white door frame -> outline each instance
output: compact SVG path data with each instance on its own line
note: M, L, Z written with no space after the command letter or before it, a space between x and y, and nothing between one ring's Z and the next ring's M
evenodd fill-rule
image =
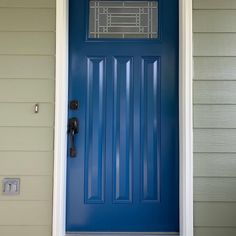
M192 0L179 0L179 87L179 117L180 163L180 177L179 181L180 185L180 236L193 236L193 166L192 109ZM68 0L56 0L56 86L55 109L54 156L54 185L53 208L53 225L52 236L65 236L66 196L66 174L67 140L67 118L68 96L68 9Z

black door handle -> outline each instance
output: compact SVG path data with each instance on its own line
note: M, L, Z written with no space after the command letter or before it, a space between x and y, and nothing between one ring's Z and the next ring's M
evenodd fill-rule
M77 118L73 117L68 120L68 131L70 142L70 150L69 148L70 157L76 157L76 152L75 141L74 143L75 139L75 135L79 132L79 123Z

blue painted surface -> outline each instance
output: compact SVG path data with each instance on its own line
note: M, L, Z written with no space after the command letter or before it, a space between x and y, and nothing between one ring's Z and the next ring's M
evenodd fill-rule
M118 232L179 232L179 187L178 126L178 0L159 0L159 30L161 37L155 40L87 40L88 0L69 0L69 6L69 100L78 99L81 107L76 111L69 111L68 117L77 117L80 122L80 130L75 140L77 151L76 159L68 156L67 177L67 209L66 224L68 232L83 231Z

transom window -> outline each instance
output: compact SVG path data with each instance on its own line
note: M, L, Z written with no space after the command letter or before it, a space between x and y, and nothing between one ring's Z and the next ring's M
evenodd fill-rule
M89 25L89 38L115 38L120 39L124 38L129 39L153 39L158 38L158 1L111 1L113 0L106 1L94 0L90 0Z

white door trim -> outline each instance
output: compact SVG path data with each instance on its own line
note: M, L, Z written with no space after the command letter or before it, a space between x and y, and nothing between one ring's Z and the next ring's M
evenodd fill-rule
M180 178L180 236L193 236L193 134L192 91L193 63L193 57L192 48L193 44L192 35L192 0L180 0L179 3L179 138L180 142L179 146L180 150L180 172L179 170Z
M179 24L180 28L179 35L179 56L179 107L180 151L180 236L193 236L193 166L192 109L192 0L179 0ZM68 0L56 0L56 86L55 109L54 156L54 179L53 212L53 223L52 236L65 236L66 196L66 164L67 142L67 118L68 96Z

